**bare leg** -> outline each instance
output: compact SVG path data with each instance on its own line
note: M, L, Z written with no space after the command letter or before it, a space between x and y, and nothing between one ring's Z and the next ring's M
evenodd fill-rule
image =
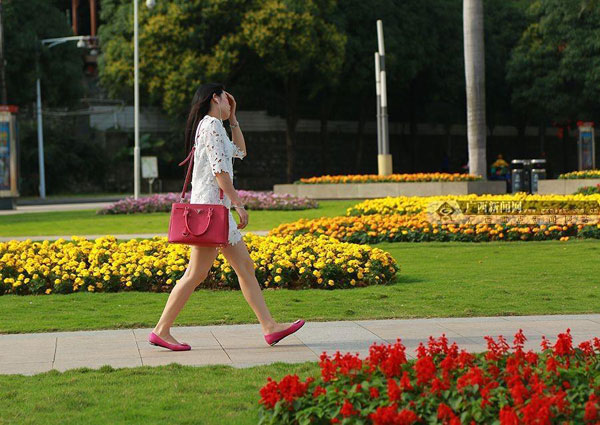
M189 264L184 274L171 291L162 314L153 332L166 341L175 344L180 344L177 340L171 336L170 329L177 316L197 286L204 281L207 276L218 253L217 249L212 247L200 247L192 246Z
M237 275L241 290L246 300L255 313L262 327L263 334L267 334L280 331L287 328L292 324L278 324L272 317L269 310L266 305L261 289L255 275L254 263L248 252L245 242L241 239L238 243L221 248L221 252L235 271Z

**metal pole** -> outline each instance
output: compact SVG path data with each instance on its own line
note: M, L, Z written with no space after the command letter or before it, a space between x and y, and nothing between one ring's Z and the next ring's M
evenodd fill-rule
M382 154L389 154L389 139L388 128L387 105L386 71L385 70L385 53L383 33L382 22L381 20L377 20L378 47L380 60L380 72L381 94L381 116L382 138Z
M134 138L135 142L134 151L134 199L138 199L140 191L140 181L139 177L140 169L140 157L139 134L139 91L138 68L138 63L139 59L138 54L138 0L134 0Z
M42 113L41 90L41 73L39 61L41 46L47 43L49 48L50 48L68 41L83 40L89 40L90 36L69 36L71 37L54 38L41 40L37 40L35 55L36 79L36 109L37 121L38 143L39 180L39 192L42 199L46 198L45 172L44 161L44 147L43 130Z
M41 87L39 75L36 81L37 102L37 106L36 110L37 118L38 146L39 179L39 192L42 199L46 198L45 178L44 159L44 149L43 130L42 117L41 94ZM39 69L39 65L37 68Z
M376 93L376 106L377 128L377 143L378 153L381 154L382 152L382 145L381 122L381 98L380 75L380 62L379 53L375 51L375 71Z

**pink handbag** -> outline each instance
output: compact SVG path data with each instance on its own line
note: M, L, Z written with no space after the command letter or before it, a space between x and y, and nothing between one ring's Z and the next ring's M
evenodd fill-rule
M183 202L188 184L191 178L194 159L195 146L193 146L187 158L179 164L180 166L189 161L186 177L179 203L173 203L171 213L168 234L168 242L198 246L217 247L222 247L228 245L229 225L229 210L225 205L219 204L192 204ZM223 199L223 190L219 187L220 199Z

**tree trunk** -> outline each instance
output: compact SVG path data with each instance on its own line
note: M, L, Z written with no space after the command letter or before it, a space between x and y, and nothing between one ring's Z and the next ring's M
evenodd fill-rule
M298 84L293 80L288 80L285 85L286 103L286 151L287 155L286 178L286 183L292 183L295 179L294 172L295 150L295 132L298 119L297 104Z
M486 163L486 128L485 105L485 70L483 16L483 0L463 0L463 23L465 70L467 106L467 124L469 167L469 173L479 175L487 180Z
M409 123L410 145L411 169L411 173L417 173L423 171L418 161L417 119L416 112L416 93L415 82L411 81L409 88Z
M369 103L364 99L360 103L359 110L356 145L355 167L354 174L360 174L362 170L361 166L364 147L364 129L366 121L367 114L366 105Z
M328 123L333 105L334 96L328 92L326 92L325 100L321 100L320 117L320 137L319 135L320 145L321 166L320 168L321 174L329 174L335 172L336 163L331 163L332 158L336 158L332 142L329 138L329 130Z

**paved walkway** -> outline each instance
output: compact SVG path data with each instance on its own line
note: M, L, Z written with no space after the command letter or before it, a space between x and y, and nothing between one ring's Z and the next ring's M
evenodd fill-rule
M46 205L30 205L22 206L18 205L16 209L8 210L0 210L0 216L5 215L10 215L26 213L56 212L63 211L71 211L92 209L97 210L112 204L112 202L94 202L92 203L76 203L68 204Z
M28 239L33 241L48 240L50 241L62 238L68 241L71 240L72 235L37 235L35 236L24 236L4 237L0 237L0 242L6 242L12 240L17 240L24 241ZM167 233L152 233L148 234L110 234L118 239L123 239L127 240L137 238L151 238L155 236L167 237ZM251 231L241 230L242 236L249 232L258 235L263 236L267 235L269 231L265 230L253 230ZM107 233L103 234L77 235L88 239L89 240L94 240L100 237L105 237Z
M375 342L380 344L393 343L400 336L410 358L414 358L416 348L420 342L426 343L429 336L440 337L444 332L449 341L472 352L486 351L487 345L483 336L504 336L512 346L514 333L521 327L528 339L524 348L540 351L540 342L543 334L553 343L558 333L570 328L574 344L600 336L600 314L583 315L559 315L383 320L371 320L320 322L307 322L301 329L272 347L266 345L259 324L208 326L174 327L171 332L178 340L190 344L192 349L183 353L148 344L147 337L152 328L133 329L0 335L0 373L31 375L53 369L61 371L79 367L98 368L106 363L114 367L157 366L174 362L186 365L226 364L236 367L245 367L281 361L292 362L317 361L323 350L332 355L336 351L358 353L363 359L368 353L368 347Z

